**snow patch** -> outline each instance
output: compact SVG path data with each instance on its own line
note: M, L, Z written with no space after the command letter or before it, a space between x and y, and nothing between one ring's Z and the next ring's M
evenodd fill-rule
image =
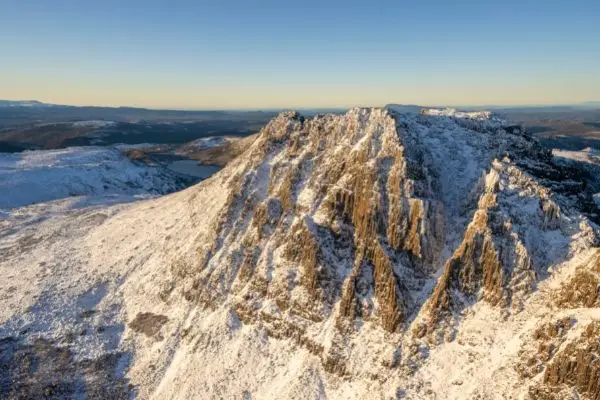
M117 123L113 121L95 120L88 120L86 121L81 121L73 122L72 125L76 127L88 127L103 128L115 126Z

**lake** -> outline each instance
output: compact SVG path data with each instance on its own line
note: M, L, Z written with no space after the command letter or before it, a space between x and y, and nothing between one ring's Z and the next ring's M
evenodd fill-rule
M183 174L189 175L197 178L204 179L208 178L221 169L221 166L211 165L201 165L195 160L191 160L187 159L185 160L178 160L173 162L168 165L168 169L178 173Z

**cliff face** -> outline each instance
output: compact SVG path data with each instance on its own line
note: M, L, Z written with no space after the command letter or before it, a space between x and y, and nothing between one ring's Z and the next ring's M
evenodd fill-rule
M569 387L574 388L584 396L594 400L600 399L600 360L598 355L600 352L600 324L597 320L587 326L581 334L579 338L567 344L564 349L557 354L544 372L543 379L543 383L547 386L556 388ZM536 393L535 388L531 393Z
M244 298L244 307L260 308L266 297L282 307L279 311L308 316L313 320L323 320L331 314L338 301L342 301L340 315L348 317L376 318L385 330L396 331L415 305L407 286L410 280L398 268L403 268L415 276L425 276L433 271L444 241L442 203L433 196L428 169L419 163L419 154L408 154L397 129L395 120L386 110L355 110L342 117L327 116L307 122L294 113L282 114L267 126L247 156L250 161L230 182L232 190L229 203L222 213L215 240L209 251L201 255L206 264L198 271L199 279L210 284L197 284L198 290L211 291L210 276L226 277L225 287L231 287ZM232 259L225 268L220 260L224 257Z
M548 191L530 178L520 169L511 165L511 160L507 157L500 161L495 161L485 178L482 193L472 220L466 230L462 241L445 265L443 273L428 304L431 315L430 322L434 325L442 315L469 305L465 299L475 300L480 298L491 304L518 309L522 306L523 299L534 290L537 280L547 274L546 268L567 255L569 241L557 241L557 234L568 235L568 229L561 217L560 207L550 198ZM557 253L552 255L548 248Z

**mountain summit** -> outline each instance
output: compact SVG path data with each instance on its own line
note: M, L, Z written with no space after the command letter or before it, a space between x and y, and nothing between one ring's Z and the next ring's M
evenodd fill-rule
M519 126L512 126L488 112L473 113L431 109L404 114L388 109L355 108L342 115L320 115L308 120L293 111L280 114L263 129L252 146L213 177L185 191L150 201L61 215L34 226L23 220L10 221L12 229L0 238L2 271L11 271L16 282L2 283L12 295L2 300L0 336L11 381L3 379L0 393L9 397L50 387L67 397L82 394L114 397L169 398L409 398L418 399L473 398L600 399L600 286L599 211L594 200L595 177L580 163L559 163ZM19 361L24 355L47 364L28 376Z

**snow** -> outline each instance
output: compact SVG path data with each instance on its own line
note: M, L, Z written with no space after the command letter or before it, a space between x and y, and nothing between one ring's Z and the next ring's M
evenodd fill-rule
M181 154L193 153L194 152L201 151L234 143L242 139L241 137L231 136L211 136L197 139L182 145L176 150L176 153Z
M556 157L582 162L590 164L600 165L600 151L588 147L580 151L572 151L560 149L553 149L552 154Z
M471 216L465 215L464 210L472 206L476 200L479 180L486 175L495 154L489 152L488 148L491 141L490 137L456 125L450 120L435 118L429 118L424 121L421 117L408 114L399 116L399 122L406 126L409 139L417 143L427 155L425 165L438 176L441 187L438 189L443 200L445 208L447 231L454 234L463 232ZM422 115L431 117L448 116L463 118L465 113L458 113L454 110L440 110L428 109ZM485 113L466 113L476 119L481 119L486 122L489 115ZM459 237L455 237L450 247L454 248ZM472 192L472 196L464 195Z
M185 144L186 149L202 150L223 145L229 141L229 138L221 136L215 137L209 137L197 139Z
M445 109L426 109L422 110L422 114L432 116L438 116L458 118L468 119L483 120L488 120L492 119L492 113L488 111L469 112L465 112L459 111L453 108L447 108Z
M0 153L0 193L0 208L11 208L74 196L88 196L111 195L134 196L163 194L181 188L177 176L157 167L150 167L134 163L115 149L98 147L76 147L57 150L26 151L21 153Z
M112 121L98 120L89 120L85 121L77 121L72 123L73 126L78 127L87 127L102 128L111 127L116 125L116 122Z
M198 215L200 210L214 216L225 199L217 181L203 194L196 187L155 200L109 206L72 209L62 201L35 205L14 210L11 215L1 226L0 252L5 256L0 259L0 272L4 278L0 283L0 337L13 336L26 329L32 337L60 338L69 332L90 332L84 335L76 335L72 347L79 358L96 357L105 351L112 352L120 350L130 353L136 337L132 331L123 331L125 322L132 319L140 311L153 311L160 314L166 313L171 321L165 329L174 329L183 322L191 306L187 301L163 311L164 305L154 294L164 278L156 275L172 262L180 252L192 252L194 243L208 233L208 222ZM142 360L146 351L154 354L153 342L149 339L148 348L143 343L136 353ZM165 350L174 345L170 332L166 337ZM81 318L82 313L94 311L90 318ZM94 335L100 325L104 327L101 334ZM149 371L147 364L141 371ZM198 229L198 235L190 234ZM156 252L159 247L165 251Z

